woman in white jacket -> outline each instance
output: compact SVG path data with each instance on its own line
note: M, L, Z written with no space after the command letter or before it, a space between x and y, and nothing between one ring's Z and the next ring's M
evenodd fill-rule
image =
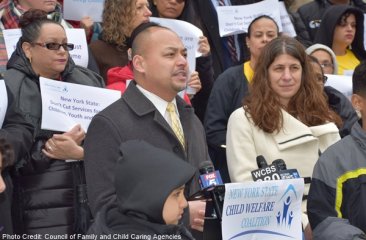
M229 119L227 135L227 163L232 182L252 181L251 171L258 169L256 157L262 154L269 164L276 159L283 159L289 169L298 169L301 177L311 177L313 168L321 152L340 139L339 132L336 124L341 124L341 118L329 108L321 89L315 80L315 76L304 49L296 40L286 37L280 37L273 40L265 46L259 58L251 87L242 107L233 112ZM305 220L304 226L308 225Z

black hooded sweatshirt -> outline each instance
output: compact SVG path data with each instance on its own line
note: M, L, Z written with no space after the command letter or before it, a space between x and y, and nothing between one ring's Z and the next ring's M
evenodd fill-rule
M195 172L195 168L173 154L162 149L157 148L142 140L131 140L121 144L120 148L121 156L116 165L115 170L115 186L117 198L113 204L104 207L98 213L93 224L89 229L88 234L94 234L100 239L102 235L110 235L119 234L125 238L122 239L139 239L135 236L150 236L150 239L157 239L156 236L165 237L160 239L194 239L191 234L182 224L176 225L166 225L162 213L165 202L167 198L173 190L178 188L191 180Z
M353 13L356 18L356 30L355 37L351 45L352 51L358 59L361 61L366 59L366 53L363 42L364 40L364 24L363 26L364 17L362 11L356 8L346 5L333 5L335 6L330 6L324 14L322 18L321 24L319 30L316 35L315 39L315 43L320 43L332 48L334 31L337 23L346 12Z

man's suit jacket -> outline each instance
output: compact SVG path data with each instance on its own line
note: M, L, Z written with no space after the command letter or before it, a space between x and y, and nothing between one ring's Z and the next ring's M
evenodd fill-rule
M137 89L136 85L132 82L127 89L121 98L98 114L93 119L88 129L84 147L85 151L85 168L88 187L88 195L92 213L95 214L101 207L115 198L114 179L114 167L117 160L121 155L119 151L119 147L122 142L133 139L142 139L157 147L171 151L178 155L183 161L187 161L197 168L196 174L189 188L189 196L199 190L198 178L199 176L198 168L200 163L209 159L203 125L196 116L192 107L188 105L179 97L176 98L177 106L186 141L186 153L170 126L164 118L151 102Z

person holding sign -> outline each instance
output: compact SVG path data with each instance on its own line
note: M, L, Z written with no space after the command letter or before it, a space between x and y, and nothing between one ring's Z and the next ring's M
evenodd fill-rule
M341 120L339 116L329 108L322 90L316 81L316 77L309 62L304 48L297 40L287 37L278 37L266 45L259 56L249 94L244 100L243 106L232 113L229 119L227 133L227 162L231 180L237 182L252 181L251 171L258 169L255 157L262 155L269 164L276 159L283 159L289 169L297 169L301 177L310 177L314 166L320 153L340 139L339 132L335 123L340 124ZM309 233L310 227L304 214L303 226ZM303 211L306 209L304 204ZM307 191L305 187L305 196Z
M127 41L134 29L143 22L148 22L152 12L149 9L149 5L148 0L109 0L104 2L104 8L102 18L102 22L103 30L99 37L99 39L91 42L90 46L99 68L100 74L107 83L107 71L113 67L121 67L127 65L129 61Z
M31 158L18 170L16 178L16 196L17 210L14 214L16 224L15 229L17 233L60 234L70 234L84 231L86 227L87 216L80 214L81 210L77 204L81 201L78 197L82 196L84 184L83 161L74 161L70 162L64 160L82 160L84 156L82 144L85 134L84 130L78 125L67 132L63 133L41 129L42 115L42 98L39 86L40 77L66 82L98 87L103 87L101 77L88 69L75 65L69 54L74 47L73 43L68 43L65 30L61 24L47 18L47 12L37 9L28 11L22 15L19 23L22 31L22 36L18 42L17 47L8 64L8 69L3 76L10 93L14 95L16 105L21 111L24 117L35 129L33 146L29 154ZM55 91L67 91L67 89L55 89Z
M254 19L250 24L248 28L248 33L246 39L246 43L250 51L250 60L240 65L229 68L219 76L214 85L208 103L205 119L205 123L206 135L211 157L214 163L216 168L220 170L225 182L230 182L227 169L225 148L222 147L226 144L226 134L227 124L230 114L235 110L241 106L243 97L247 94L248 83L252 82L255 67L257 63L259 55L266 44L279 35L279 29L274 19L266 15L262 15Z
M314 240L333 239L355 240L366 239L366 216L365 211L366 195L365 197L366 157L366 84L365 80L366 72L366 63L362 62L355 70L352 78L353 82L353 86L352 105L361 113L361 119L353 124L350 135L344 138L340 141L329 147L320 157L314 168L312 182L308 197L308 211L309 219L313 232Z
M0 73L3 73L6 69L8 60L12 56L8 56L5 46L5 41L2 30L7 29L15 29L20 28L19 23L20 18L23 13L31 9L37 9L42 10L48 13L48 17L54 21L59 23L65 28L72 28L72 26L65 21L62 16L62 12L61 5L55 0L44 1L38 0L3 0L0 4L0 69ZM99 72L97 65L88 47L88 63L87 68L98 73Z
M188 229L183 225L179 223L183 213L188 204L184 194L185 187L192 179L196 171L196 169L188 163L182 160L173 153L156 147L142 140L130 140L121 144L120 148L120 156L116 163L114 171L115 179L114 183L117 197L116 201L109 205L104 206L99 212L96 217L93 224L88 231L88 234L94 234L98 236L111 234L119 234L125 236L124 239L133 239L141 236L141 239L181 239L192 240L194 239ZM146 201L140 201L143 199L149 199Z
M195 78L198 77L202 86L202 87L194 96L191 100L192 104L199 119L203 122L209 96L214 82L213 73L211 53L210 47L208 40L205 36L200 36L199 43L199 47L198 51L203 55L200 57L196 58L196 69L190 69L193 70L198 70L192 72L191 78ZM193 7L192 0L179 1L159 0L152 0L150 6L151 6L152 16L157 17L173 19L176 19L188 22L200 28L202 28L201 18L198 16ZM189 80L188 84L192 83Z
M338 65L338 75L351 75L355 67L362 61L366 59L366 51L364 45L364 16L361 10L347 5L337 5L329 7L327 11L324 13L320 27L315 39L315 43L320 43L332 48L336 56Z
M175 154L179 160L188 162L197 168L194 179L186 191L187 197L197 192L200 188L198 181L198 168L201 162L209 160L203 127L194 112L193 108L186 104L177 94L186 87L186 81L189 76L186 56L187 52L179 36L173 31L154 23L144 23L135 29L132 35L132 58L134 78L120 99L103 110L92 119L85 142L85 169L88 186L88 192L92 213L96 214L99 209L106 204L115 200L116 190L113 185L115 177L110 173L114 172L116 162L120 154L119 148L120 144L126 141L136 139L143 139L147 142ZM187 218L189 214L185 212L183 222L191 227L203 231L205 203L200 201L189 201L190 222Z

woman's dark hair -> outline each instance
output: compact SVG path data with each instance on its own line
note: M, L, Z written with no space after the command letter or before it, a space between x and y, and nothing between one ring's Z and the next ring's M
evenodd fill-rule
M0 152L2 156L2 165L1 169L4 169L5 167L10 166L13 164L14 160L14 154L13 150L11 146L5 139L1 138L0 139Z
M19 26L21 29L22 35L21 40L22 38L22 42L29 42L31 43L35 41L39 36L41 27L46 23L51 23L56 24L62 27L62 25L52 20L47 18L47 12L37 9L30 9L30 10L24 13L21 17L19 22Z
M366 61L362 61L355 69L352 77L353 89L353 93L356 94L366 97Z
M176 19L188 22L194 25L199 28L204 30L201 18L198 13L197 7L195 1L199 1L197 0L185 0L184 7L180 16L179 15ZM159 13L157 8L153 0L149 0L150 5L150 9L153 17L159 17ZM206 32L203 34L207 36Z
M263 18L266 19L273 21L277 29L277 35L279 35L279 28L275 20L271 17L267 15L261 15L257 17L252 20L248 27L247 33L247 37L250 38L251 31L252 29L252 25L257 21Z
M314 77L316 77L304 48L301 43L294 39L289 37L282 36L274 39L265 46L260 54L248 96L244 100L244 108L249 117L252 119L253 123L265 132L270 133L281 130L283 126L283 117L281 109L285 108L281 104L277 93L272 89L269 77L269 70L270 66L275 60L279 56L283 54L287 54L298 60L302 69L301 83L298 91L291 99L288 104L286 111L303 123L308 126L315 126L331 122L335 122L338 126L342 123L339 116L329 108L322 90L318 85Z

